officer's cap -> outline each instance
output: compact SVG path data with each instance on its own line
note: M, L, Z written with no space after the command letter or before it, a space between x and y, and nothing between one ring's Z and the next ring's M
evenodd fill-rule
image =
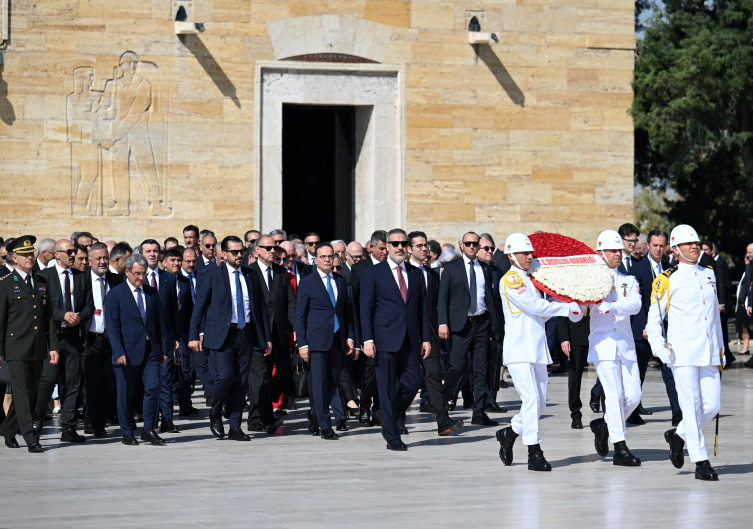
M8 245L7 244L6 248L8 252L13 252L19 254L24 254L33 253L35 250L34 245L36 241L36 237L32 235L25 235L16 239Z

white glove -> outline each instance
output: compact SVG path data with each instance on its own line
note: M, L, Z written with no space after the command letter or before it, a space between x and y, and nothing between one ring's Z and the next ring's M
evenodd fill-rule
M671 353L671 349L667 346L662 346L657 351L653 351L656 356L665 364L669 364L670 360Z
M572 322L576 323L580 321L583 317L585 311L575 302L568 303L569 313L568 317Z
M607 302L602 302L597 305L597 309L598 313L603 315L609 313L613 308L611 303Z

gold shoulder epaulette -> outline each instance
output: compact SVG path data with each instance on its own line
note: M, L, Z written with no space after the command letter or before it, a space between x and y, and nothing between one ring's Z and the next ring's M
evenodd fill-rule
M661 275L664 275L668 277L672 274L678 270L678 265L675 264L675 265L664 271L663 271Z
M6 279L8 277L12 275L13 274L7 274L7 275L0 277L0 281L2 281Z
M713 266L704 266L709 269L713 269Z

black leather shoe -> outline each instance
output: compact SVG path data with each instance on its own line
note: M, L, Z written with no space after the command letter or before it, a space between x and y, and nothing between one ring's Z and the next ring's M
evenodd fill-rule
M456 402L455 399L449 399L448 402L448 410L451 411L455 410L456 406Z
M320 430L319 426L318 421L310 409L307 412L307 418L309 422L308 430L312 436L318 435L320 434Z
M166 444L164 440L158 436L157 432L153 430L148 432L143 430L140 439L143 441L151 443L152 445L159 446Z
M401 418L395 421L395 423L396 429L398 434L401 435L407 435L410 433L405 425L405 418Z
M705 460L696 463L695 478L696 479L707 481L718 481L718 476L714 470L711 466L709 460Z
M465 400L463 402L463 409L472 409L473 405L473 403Z
M598 413L600 404L599 399L594 393L592 389L590 398L589 405L591 409L594 413Z
M528 469L534 471L551 471L552 467L545 458L543 452L540 448L540 445L529 445L528 465Z
M122 444L127 445L134 446L139 444L139 442L138 442L133 434L128 434L124 436L123 435Z
M241 430L240 426L236 428L230 428L228 432L228 439L232 440L241 441L250 441L251 437Z
M265 430L268 434L272 434L276 432L277 429L283 425L283 419L279 418L275 418L272 422L266 425L265 426Z
M568 370L565 364L561 364L555 369L549 372L550 375L555 375L564 374L568 373Z
M84 430L84 434L94 435L93 434L94 432L91 424L86 424Z
M192 406L191 406L187 408L181 408L179 414L179 416L184 416L182 417L190 416L194 416L199 414L199 410L196 408Z
M216 438L222 439L225 434L224 428L221 416L214 416L210 410L209 416L210 424L210 429L213 434Z
M329 428L323 429L321 432L321 438L327 440L337 440L339 439L339 435L335 433L335 432L330 426Z
M40 437L43 429L44 414L41 415L35 412L34 417L33 423L32 425L34 433L37 437Z
M347 424L347 420L343 419L337 421L336 428L337 431L348 431L349 429L348 425Z
M626 419L626 423L634 425L643 425L647 424L645 422L636 410Z
M595 437L594 442L595 448L598 454L603 457L607 456L609 452L608 435L608 426L603 418L592 420L589 426Z
M5 437L5 446L8 448L19 448L19 445L15 437Z
M463 427L464 423L462 420L453 420L448 418L444 421L438 426L438 436L445 436L451 433L459 430Z
M499 424L498 422L490 419L483 411L480 415L473 416L471 423L472 425L495 426Z
M406 451L408 450L407 446L403 443L401 439L398 438L387 441L387 449L395 451Z
M383 425L382 415L381 413L381 409L377 409L373 411L372 421L374 426L379 426Z
M744 365L745 367L749 368L753 368L753 356L752 358L745 362Z
M500 380L500 384L499 385L500 389L504 389L509 387L508 383L506 381L502 380Z
M641 405L643 404L639 404L637 411L640 415L651 415L654 413L653 412L646 409Z
M161 422L160 429L160 433L180 433L180 429L174 424L172 420L163 418Z
M93 427L93 434L95 438L100 438L105 437L109 434L108 433L104 428L100 427Z
M502 413L506 413L508 410L505 408L501 407L495 402L490 402L485 406L484 411L487 412Z
M359 416L359 423L365 426L369 426L369 427L373 426L373 422L371 421L369 416L369 412L361 410L361 412Z
M614 448L613 465L618 466L641 466L641 460L631 453L626 445L625 441L621 441L614 444Z
M684 455L683 450L685 442L677 433L675 429L671 429L664 433L665 440L669 445L669 456L672 463L675 468L682 468L684 465Z
M210 396L206 398L206 405L209 409L210 408L213 406L213 401L211 396Z
M85 442L86 438L84 436L80 435L76 432L75 428L67 428L62 431L61 437L61 441L65 441L75 443L80 443Z
M512 429L511 427L507 427L496 432L496 438L500 444L499 456L505 466L511 465L513 461L513 446L515 441L518 436Z
M247 429L252 432L264 432L266 431L264 425L260 422L247 422Z
M425 402L421 402L419 409L420 412L429 413L436 413L437 411L435 407L428 401L423 401Z
M274 413L273 411L275 417L282 417L287 415L287 411L281 408L274 410Z
M682 412L683 411L680 411L675 414L673 414L672 421L672 425L673 427L677 427L683 419Z
M583 429L583 426L581 418L573 418L571 424L571 428L574 429Z
M37 442L34 442L29 445L28 446L28 452L31 453L41 453L44 451L41 445Z

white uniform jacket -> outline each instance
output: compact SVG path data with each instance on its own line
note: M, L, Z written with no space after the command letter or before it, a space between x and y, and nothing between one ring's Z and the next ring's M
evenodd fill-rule
M532 283L526 271L514 267L504 275L499 284L505 320L505 334L503 348L503 364L529 363L552 364L546 337L545 323L549 318L557 316L570 316L570 309L568 303L548 301L542 298L540 293ZM579 321L584 316L580 313L575 321Z
M671 350L668 366L720 366L724 360L724 343L716 287L716 278L712 269L678 262L677 267L673 267L660 274L654 281L650 308L646 329L650 345L655 354L662 350L664 359ZM663 336L663 320L666 313L668 317L667 340Z
M615 360L618 353L623 359L637 361L635 346L631 326L630 316L637 314L640 310L642 302L639 288L634 277L621 274L616 269L612 269L613 283L613 289L605 300L590 309L590 329L588 362L594 362L600 360Z

